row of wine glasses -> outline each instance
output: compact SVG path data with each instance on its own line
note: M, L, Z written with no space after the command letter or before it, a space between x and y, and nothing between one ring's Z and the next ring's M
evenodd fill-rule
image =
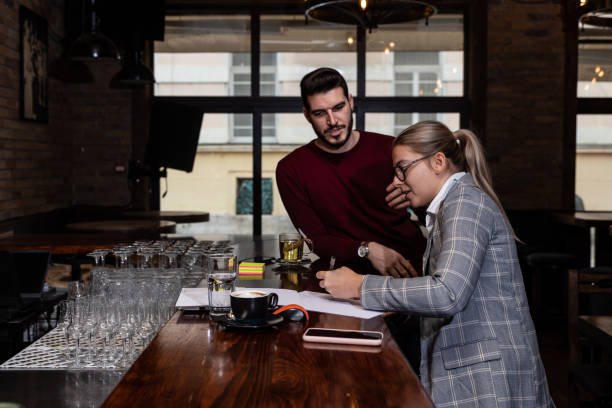
M57 329L62 335L61 356L69 367L77 368L90 367L115 369L128 367L153 338L161 327L174 314L176 301L183 287L194 287L200 284L207 270L208 258L217 254L233 253L235 249L226 241L163 240L159 241L138 241L131 244L120 244L111 249L100 249L88 254L94 261L88 286L82 281L69 282L67 299L58 305Z

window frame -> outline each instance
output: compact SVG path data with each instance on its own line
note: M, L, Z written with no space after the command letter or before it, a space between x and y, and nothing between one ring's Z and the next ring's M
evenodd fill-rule
M266 72L266 67L260 66L260 15L285 15L290 14L303 15L303 8L299 6L294 7L256 8L229 7L222 9L203 6L195 7L169 6L166 11L166 15L233 15L237 14L250 15L251 21L250 35L251 39L251 96L194 96L186 97L164 96L152 96L162 100L167 99L202 109L203 113L252 113L253 133L252 144L253 166L253 236L262 235L261 181L262 175L262 145L264 141L262 135L262 114L267 113L300 113L302 109L301 97L267 96L260 96L260 72ZM470 112L468 95L469 79L466 74L470 58L470 53L467 18L468 4L440 7L438 11L464 15L463 36L464 40L463 55L464 68L463 85L463 96L457 97L444 96L382 97L367 97L365 92L366 76L366 30L356 26L357 80L357 92L354 96L355 110L355 128L364 129L365 113L459 113L461 127L467 127ZM159 208L159 198L152 203L152 208Z

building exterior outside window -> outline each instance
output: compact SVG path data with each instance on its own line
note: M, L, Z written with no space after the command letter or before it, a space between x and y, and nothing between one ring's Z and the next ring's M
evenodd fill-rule
M210 113L204 108L204 116L195 165L192 174L168 169L170 192L161 202L161 210L194 210L211 212L211 220L204 225L188 226L195 233L251 233L252 194L253 162L253 113L238 112ZM251 98L250 16L183 15L167 17L165 42L155 44L154 65L157 82L154 89L155 96L188 96L205 100L209 97L232 97ZM461 15L440 15L431 19L428 27L423 21L379 29L366 37L366 78L365 97L442 97L463 95L463 20ZM338 26L312 21L306 26L301 15L260 15L259 91L261 97L300 97L299 82L306 73L323 66L335 68L346 78L350 93L357 96L357 52L355 27ZM293 150L315 138L315 134L301 112L266 112L261 113L262 155L263 234L294 231L279 196L274 178L276 163ZM420 112L365 112L365 130L395 135L418 120L435 119L445 122L452 128L459 127L459 112ZM396 46L387 51L384 45L393 42Z

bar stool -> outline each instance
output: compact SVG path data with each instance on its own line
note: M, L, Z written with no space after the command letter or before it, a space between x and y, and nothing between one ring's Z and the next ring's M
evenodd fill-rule
M568 402L570 408L580 407L580 390L586 391L594 401L594 407L612 407L612 366L609 361L594 358L593 348L597 348L598 344L582 332L580 328L579 316L585 314L596 315L609 313L609 302L612 298L612 267L595 267L578 270L569 270L568 277L568 323L569 357L569 385ZM580 302L580 297L588 298L599 295L608 301L593 305ZM584 359L585 347L590 350L590 359ZM588 306L586 310L582 310L581 306ZM597 325L596 320L593 324Z
M534 323L537 324L542 318L542 288L543 272L555 273L555 279L565 279L568 270L576 268L576 259L574 255L565 253L543 252L538 252L527 255L527 261L531 275L531 312ZM564 300L562 304L566 304L564 295Z

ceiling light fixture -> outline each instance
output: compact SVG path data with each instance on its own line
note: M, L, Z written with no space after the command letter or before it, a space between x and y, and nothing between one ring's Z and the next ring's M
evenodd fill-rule
M111 85L118 83L122 85L131 87L136 86L142 86L154 83L155 79L153 74L149 68L142 63L142 51L138 50L131 50L133 51L128 51L129 53L124 60L123 68L115 75L111 81Z
M120 56L116 46L108 37L99 32L99 24L96 11L95 0L91 0L90 5L90 11L88 16L90 19L90 31L84 33L75 40L70 49L70 58L77 60L119 59Z
M426 21L437 12L435 7L425 2L406 0L380 0L367 2L366 0L333 0L329 1L307 1L306 17L321 21L351 25L359 25L370 32L381 25L401 23L425 19Z

